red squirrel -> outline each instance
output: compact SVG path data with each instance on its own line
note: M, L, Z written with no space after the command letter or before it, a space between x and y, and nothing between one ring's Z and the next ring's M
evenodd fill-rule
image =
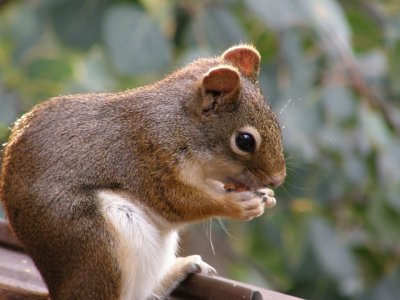
M32 258L47 284L51 299L123 299L140 300L152 297L164 299L189 273L214 274L215 270L203 261L200 256L176 257L179 228L185 224L215 217L224 217L241 220L250 220L263 214L265 208L275 205L274 193L269 187L277 187L285 180L286 172L280 128L276 116L265 101L258 85L260 55L253 46L239 45L228 49L221 56L196 60L154 84L117 93L83 94L56 97L38 105L16 122L8 143L5 147L0 183L0 196L11 227Z

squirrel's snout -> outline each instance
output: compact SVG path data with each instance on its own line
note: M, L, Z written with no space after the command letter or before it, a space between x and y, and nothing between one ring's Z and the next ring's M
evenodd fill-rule
M263 186L275 188L281 185L285 181L286 175L286 171L284 174L268 176L265 181Z

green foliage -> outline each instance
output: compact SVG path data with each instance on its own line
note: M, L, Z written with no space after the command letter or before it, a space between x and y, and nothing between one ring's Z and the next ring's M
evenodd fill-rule
M278 191L278 205L267 216L246 224L227 223L236 238L231 240L232 249L247 258L228 267L238 279L257 283L291 294L311 299L400 299L400 104L400 7L398 0L372 1L304 0L241 0L180 1L146 0L135 1L77 0L40 0L35 1L15 1L0 7L0 143L6 142L9 127L16 118L39 102L56 95L79 92L112 91L135 87L157 79L167 72L199 56L217 54L234 43L251 42L260 50L263 59L260 80L261 87L281 120L288 161L288 180Z
M166 37L161 31L159 25L156 21L152 20L150 16L141 10L130 5L116 5L110 8L106 13L104 23L104 38L105 44L111 55L112 62L118 72L128 75L138 75L152 71L158 71L169 64L171 60L171 46Z

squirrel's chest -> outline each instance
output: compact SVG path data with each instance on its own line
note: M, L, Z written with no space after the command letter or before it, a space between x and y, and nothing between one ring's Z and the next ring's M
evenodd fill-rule
M150 220L142 208L134 204L125 197L110 191L102 191L98 195L103 205L103 211L105 216L111 223L117 234L117 252L116 254L122 275L122 287L121 300L127 300L146 299L156 287L165 273L171 266L175 260L175 252L177 247L178 235L176 231L172 230L166 231L161 229Z

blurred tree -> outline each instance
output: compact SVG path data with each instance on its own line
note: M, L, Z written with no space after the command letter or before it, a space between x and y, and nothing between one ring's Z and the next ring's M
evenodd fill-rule
M206 230L203 237L186 232L186 251L200 251L219 267L222 274L310 299L400 299L400 2L396 0L375 1L313 0L209 0L205 1L121 0L37 0L33 1L0 1L0 142L6 142L10 126L16 118L41 101L60 94L83 92L110 91L131 88L156 80L167 72L200 56L218 54L230 45L242 42L252 42L260 51L263 59L260 80L264 92L281 119L288 160L288 181L278 192L278 205L266 216L245 224L225 221L225 226L214 225Z

